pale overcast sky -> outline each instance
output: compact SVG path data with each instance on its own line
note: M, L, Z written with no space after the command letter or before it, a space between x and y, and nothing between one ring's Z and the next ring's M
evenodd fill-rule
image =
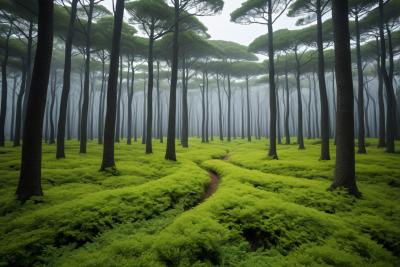
M223 40L235 42L247 46L256 38L267 33L267 26L265 25L254 24L248 25L241 25L230 22L230 13L242 5L240 4L247 0L225 0L224 8L221 14L219 15L207 17L199 17L203 24L208 28L208 32L211 36L211 40ZM280 18L274 23L273 28L274 31L285 28L292 30L303 28L295 26L296 18L287 17L286 14L282 14ZM99 4L101 4L107 7L112 12L112 0L105 0ZM323 17L324 20L330 17L330 12ZM261 55L256 55L262 60L266 58ZM140 32L138 35L142 35Z

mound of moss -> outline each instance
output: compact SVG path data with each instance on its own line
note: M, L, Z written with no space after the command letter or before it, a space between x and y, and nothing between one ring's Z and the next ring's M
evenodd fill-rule
M0 162L0 265L9 266L387 266L398 266L400 249L400 214L399 205L400 193L395 185L400 182L398 163L400 154L389 155L376 148L377 139L368 139L367 154L356 155L356 168L357 184L362 194L361 199L355 199L344 190L326 191L333 177L335 148L331 141L331 161L319 161L320 144L313 145L314 140L305 141L306 150L299 151L296 146L278 146L279 161L266 157L270 140L256 140L251 143L237 138L229 142L213 141L203 144L196 138L190 138L189 148L176 147L178 162L165 161L165 145L153 140L153 155L144 155L144 146L138 143L132 145L116 144L116 169L100 173L102 146L95 140L88 143L88 154L79 154L79 141L67 141L67 159L55 160L55 146L43 144L43 185L44 197L33 198L21 206L13 196L18 182L21 150L8 144L1 151L7 154ZM205 169L214 171L222 179L215 194L201 204L197 205L210 181ZM228 151L231 156L227 162L220 161ZM250 241L257 243L258 251L252 251Z

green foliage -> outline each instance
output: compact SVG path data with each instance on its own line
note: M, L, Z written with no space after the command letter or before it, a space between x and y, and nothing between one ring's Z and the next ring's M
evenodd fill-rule
M80 145L76 140L66 142L67 159L55 160L55 146L43 144L43 185L44 197L33 198L22 206L12 197L18 181L21 147L14 148L9 141L1 151L8 157L2 157L0 163L0 265L39 266L275 266L399 266L399 224L400 219L399 204L400 194L396 185L400 184L398 164L400 143L396 141L397 154L384 154L384 148L376 148L378 139L368 139L367 154L356 154L356 176L358 188L364 194L357 200L344 190L326 191L332 181L335 159L333 139L330 144L332 161L318 161L320 144L312 144L316 140L305 140L306 150L298 150L296 146L279 146L279 160L271 160L267 155L269 140L244 141L237 139L230 142L213 141L202 145L197 138L189 138L189 149L177 146L177 163L164 160L165 145L153 142L154 154L146 155L138 141L131 146L117 143L115 152L117 169L99 173L102 146L89 141L87 155L77 153ZM196 206L209 182L209 176L203 169L213 170L221 179L217 192L203 203ZM260 245L257 251L251 251L249 237ZM226 154L227 149L231 156L228 162L220 161Z

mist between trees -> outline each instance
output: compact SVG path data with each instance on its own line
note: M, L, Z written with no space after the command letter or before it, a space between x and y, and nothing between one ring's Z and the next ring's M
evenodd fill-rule
M257 3L248 1L231 14L231 21L239 24L266 23L266 34L257 38L248 46L222 40L211 40L206 27L201 21L202 16L218 14L222 9L224 1L204 1L172 2L174 7L160 0L126 2L119 12L125 16L120 29L113 26L117 18L98 1L58 1L54 2L53 46L43 123L42 139L49 144L57 143L57 158L65 157L64 140L79 139L81 153L86 153L86 141L97 139L98 144L103 144L109 95L116 94L115 142L137 142L139 137L146 146L146 153L152 153L152 142L164 142L165 137L174 136L183 147L189 147L188 138L195 136L202 142L211 142L215 137L229 142L233 139L271 138L270 155L278 158L275 144L290 144L290 136L296 136L299 149L306 149L303 140L321 138L321 159L329 160L329 139L336 138L337 89L335 68L334 29L332 19L321 21L324 14L331 11L331 3L325 0L309 1L269 1ZM358 140L358 153L366 153L364 137L379 138L379 146L387 146L387 153L394 153L394 140L400 139L399 82L399 33L400 0L380 1L349 1L349 29L352 47L351 54L354 90L354 138ZM30 87L39 31L38 22L39 7L36 1L13 1L1 0L0 5L1 30L0 57L2 63L1 146L7 141L12 141L18 147L23 134ZM279 11L287 9L288 16L300 17L296 25L318 23L298 30L283 29L272 31L273 21L284 18ZM167 148L166 158L175 160L175 140ZM119 66L110 67L114 41ZM268 55L269 59L260 63L256 54ZM118 29L121 33L120 40L113 39ZM135 36L139 30L148 38ZM107 84L113 72L113 85Z

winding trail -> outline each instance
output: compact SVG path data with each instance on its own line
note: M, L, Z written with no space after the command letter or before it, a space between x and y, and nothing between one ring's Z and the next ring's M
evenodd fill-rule
M211 182L209 186L206 190L205 194L199 203L200 204L202 203L213 194L216 192L220 178L213 172L211 171L206 171L210 174ZM220 160L225 161L226 161L229 159L230 155L226 155L225 157Z
M204 201L216 192L220 178L213 172L211 171L206 171L210 174L211 182L209 186L206 190L205 194L199 204L203 203ZM249 229L244 231L243 235L246 240L250 245L253 252L256 252L258 248L262 247L261 246L254 230L253 229ZM225 157L220 160L224 161L228 161L228 160L231 155L226 155Z

